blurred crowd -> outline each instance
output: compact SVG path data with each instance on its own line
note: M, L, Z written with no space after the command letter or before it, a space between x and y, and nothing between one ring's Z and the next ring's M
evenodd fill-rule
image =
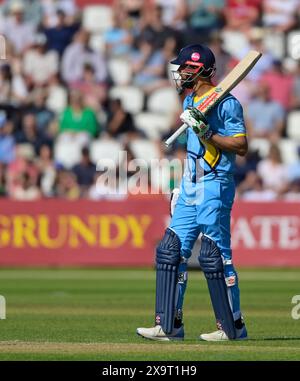
M288 125L289 115L300 109L300 60L288 48L291 35L300 28L300 0L113 0L102 6L103 13L97 29L97 14L89 14L89 0L84 7L74 0L3 0L0 5L0 196L20 200L34 200L47 197L58 197L72 200L80 198L100 199L106 197L104 192L94 190L100 172L97 168L97 154L91 155L91 145L97 142L108 147L115 141L128 153L127 160L137 156L137 145L150 140L159 158L184 158L184 136L179 139L172 149L166 150L161 142L179 126L180 102L164 107L162 112L169 122L155 133L139 126L137 114L149 115L154 109L149 106L155 94L162 94L162 99L157 103L172 102L163 98L164 90L175 91L170 79L170 61L184 45L192 43L206 43L214 51L217 61L217 84L251 48L261 51L263 56L251 73L233 92L243 105L251 150L246 157L237 157L235 178L237 186L237 196L245 200L268 201L279 199L300 200L300 145L289 134ZM136 100L121 89L137 89L143 96L140 110L135 113ZM135 174L127 169L128 179ZM173 187L178 179L170 178ZM77 156L70 160L77 149Z

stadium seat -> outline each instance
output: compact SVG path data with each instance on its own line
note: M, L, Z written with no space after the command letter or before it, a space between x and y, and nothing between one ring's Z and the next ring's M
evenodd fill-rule
M93 33L90 37L89 45L91 49L92 49L97 52L98 51L102 52L103 54L105 51L105 42L104 37L102 33Z
M241 52L244 52L246 47L248 46L248 42L246 36L243 34L239 32L226 30L222 32L223 43L223 47L225 51L232 55L234 57L238 59L241 59Z
M135 114L139 113L143 109L144 103L144 95L142 91L138 88L133 86L116 86L111 89L109 94L110 98L115 99L119 98L122 102L122 104L125 110L133 114Z
M297 30L290 32L287 37L287 50L288 56L296 60L300 59L300 30Z
M300 142L300 111L293 111L288 114L287 123L287 136L292 139L297 141Z
M250 140L249 147L251 151L258 151L259 154L261 158L265 158L268 155L270 147L270 143L267 139L259 138L255 138Z
M70 169L80 161L81 155L81 151L82 147L78 142L77 144L75 140L72 144L66 144L66 142L61 140L62 141L58 140L55 144L54 149L54 156L55 162L61 165L66 169Z
M60 113L64 111L65 107L67 107L68 100L67 97L67 92L65 88L58 86L54 86L49 88L48 92L48 96L46 102L47 107L52 111L59 114Z
M95 140L91 143L90 148L90 156L93 163L97 165L102 165L108 167L112 167L117 164L117 165L122 158L123 146L118 141L107 139L100 140Z
M87 30L92 33L103 32L110 28L112 25L112 8L108 6L102 5L89 5L84 8L83 15L83 27Z
M132 73L131 66L127 60L119 58L113 58L115 59L110 59L108 62L108 67L109 73L114 84L117 85L128 85L130 82L132 77Z
M178 96L175 89L172 87L168 87L160 89L159 89L153 92L149 97L147 105L150 112L159 113L171 113L178 109L180 107L179 100Z
M266 31L264 37L264 45L268 51L272 52L275 58L279 59L283 59L285 52L285 38L283 33L279 32L275 32L274 30Z
M169 130L171 119L169 115L157 114L152 113L148 112L144 112L136 115L135 120L136 127L141 130L146 134L148 138L153 139L159 139L162 133L166 132Z
M298 151L299 143L291 140L292 139L281 139L278 145L281 153L282 160L284 164L291 164L295 163L299 161Z
M130 147L136 159L142 159L149 164L153 159L159 159L160 155L160 153L157 144L152 141L145 139L137 139L135 140L134 140L130 143Z

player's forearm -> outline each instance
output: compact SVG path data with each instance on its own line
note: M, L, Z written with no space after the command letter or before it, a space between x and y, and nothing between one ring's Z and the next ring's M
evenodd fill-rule
M248 150L248 146L247 139L245 136L234 137L228 136L223 136L216 134L214 134L209 140L209 142L216 146L218 148L224 151L232 152L242 156L245 156Z

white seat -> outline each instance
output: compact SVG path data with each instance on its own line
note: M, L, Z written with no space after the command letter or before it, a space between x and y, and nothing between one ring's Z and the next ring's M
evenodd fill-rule
M168 131L170 127L171 121L170 116L162 114L156 114L148 112L144 112L136 115L135 118L135 124L137 128L141 130L151 139L159 139L161 134Z
M54 157L56 162L62 165L63 165L63 167L67 169L71 169L72 167L80 162L81 156L82 145L74 141L72 144L66 144L66 142L62 140L60 142L59 140L55 143L54 152Z
M118 141L107 139L101 140L94 140L90 145L90 156L93 163L97 166L97 170L101 170L106 169L103 167L107 167L111 168L117 166L122 161L124 153L123 150L123 146Z
M298 142L295 142L290 139L281 139L278 145L281 153L281 157L284 164L291 164L295 163L299 160L298 156L298 152L297 152L299 144Z
M288 114L287 123L287 134L289 138L294 139L299 142L300 142L300 111L293 111Z
M91 5L84 7L83 14L83 27L90 32L94 33L97 32L103 32L110 28L113 24L112 19L112 8L108 6L102 5Z
M60 86L55 86L51 87L51 85L48 90L48 96L46 102L47 107L52 111L59 114L60 113L64 111L64 110L67 106L67 93L65 88Z
M159 89L153 92L149 97L147 105L150 112L159 113L171 113L178 109L180 106L179 99L178 95L176 91L173 87L168 87L160 89Z
M296 30L289 33L287 37L287 49L288 55L292 58L296 60L300 59L300 30Z
M115 99L119 98L120 99L125 110L133 114L137 114L138 113L142 110L144 103L144 95L142 91L138 88L133 86L116 86L111 89L109 94L110 98Z
M268 155L270 147L270 143L267 139L259 138L253 138L255 139L251 139L249 145L250 150L254 151L258 151L260 157L264 158Z
M132 76L132 72L131 67L129 63L126 59L117 58L113 58L108 61L108 70L111 77L115 85L128 85L131 81Z
M276 32L273 30L269 30L264 33L264 37L263 39L264 45L268 51L272 52L272 55L278 59L283 59L283 58L285 54L285 38L283 33L281 32Z
M241 52L245 52L245 47L249 46L246 35L240 32L234 31L226 30L222 32L223 46L224 50L234 57L238 59L242 58L241 57Z
M133 140L130 144L130 147L136 159L141 159L145 161L145 163L149 164L153 159L159 159L160 155L160 153L157 144L156 144L152 141L150 141L146 139L135 139L137 140Z
M106 52L105 51L105 41L104 37L102 33L93 33L90 37L89 43L89 47L95 51L97 52L99 51L102 53Z

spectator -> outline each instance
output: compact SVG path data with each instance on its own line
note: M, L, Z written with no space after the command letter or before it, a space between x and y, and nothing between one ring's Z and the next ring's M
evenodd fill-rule
M110 101L109 106L109 113L107 125L107 131L110 136L114 138L124 135L126 135L128 141L132 138L137 137L139 134L135 126L134 121L131 114L125 111L123 107L120 99L115 99Z
M106 81L107 74L106 65L105 61L100 52L96 52L91 48L89 46L89 40L90 36L88 32L82 29L76 33L74 37L74 41L67 47L63 55L62 60L62 76L65 81L69 84L82 80L83 76L84 68L85 64L89 63L94 69L95 73L95 78L98 83L102 83Z
M173 55L176 44L176 39L178 36L174 29L168 26L163 24L163 11L161 6L157 5L149 12L145 12L143 16L143 27L142 27L138 38L147 40L151 42L155 50L159 49L163 49L166 45L166 43L172 44Z
M75 174L77 179L77 183L83 188L86 189L93 184L94 179L96 172L96 167L91 161L89 153L89 149L85 146L82 150L82 154L80 163L74 166L72 170L74 174Z
M43 25L48 28L55 27L59 22L59 16L56 12L61 11L66 15L66 25L70 25L74 24L77 14L76 0L41 0L41 4L43 8Z
M80 193L81 195L80 189L77 183L75 174L70 171L62 170L58 172L58 173L56 185L56 196L66 199L71 200L75 200L80 198Z
M128 24L132 30L133 30L137 28L137 24L139 24L143 11L144 7L148 4L142 0L115 0L114 3L114 11L117 12L121 9L124 9L124 11L127 17L126 18Z
M79 27L78 23L69 24L67 17L65 13L62 9L58 9L56 13L57 17L57 22L55 26L49 27L44 27L43 31L47 38L48 45L48 49L56 51L61 58L65 50L72 40Z
M288 191L283 195L283 199L287 201L294 202L299 202L300 200L300 179L299 179L292 181L288 186Z
M257 165L260 159L259 158L257 154L257 152L249 151L248 151L247 155L243 156L241 156L237 155L235 165L234 173L234 177L235 183L238 189L239 189L239 187L243 188L243 183L246 179L248 173L256 171Z
M261 179L262 179L263 185L265 189L270 189L274 191L278 194L284 189L287 183L287 176L286 169L285 165L283 165L280 152L278 146L273 144L270 148L269 154L267 158L258 163L257 172Z
M300 146L299 146L297 151L298 155L298 160L294 162L287 165L286 172L288 183L286 191L289 191L291 187L297 188L300 182Z
M277 141L282 135L284 126L284 111L281 105L271 99L270 94L270 90L267 84L261 84L257 89L257 97L249 103L246 114L246 122L248 130L248 133L251 138L265 138L269 139L273 141Z
M248 30L257 23L259 18L260 12L260 8L261 0L227 0L227 4L224 11L226 21L226 25L228 29L239 30L244 32Z
M41 88L36 88L32 93L32 103L29 109L29 113L35 114L36 120L37 129L45 134L48 134L48 130L50 125L55 118L54 112L49 109L46 105L47 93L45 89Z
M131 48L133 38L128 29L126 24L127 20L126 16L127 16L125 11L122 7L115 10L113 14L113 26L104 33L104 37L106 56L110 58L115 57L121 57L129 55Z
M29 174L25 172L26 173L21 173L18 178L17 184L14 190L11 195L12 199L18 200L21 201L33 201L38 199L41 197L41 193L37 185L33 180L33 179Z
M290 109L292 102L293 79L291 75L284 72L282 66L282 62L278 61L274 61L272 67L262 75L261 80L262 83L266 83L270 90L270 95L271 99L279 103L286 111Z
M132 68L134 75L133 80L133 84L139 87L147 94L161 87L168 86L169 83L165 76L165 67L166 61L162 50L155 50L154 47L150 41L146 39L140 39L138 43L138 48L133 52L132 57Z
M11 162L8 166L7 177L7 187L8 193L10 197L14 197L14 195L17 190L21 192L26 185L26 189L31 186L37 187L39 176L39 172L38 168L35 164L34 160L35 156L33 147L29 144L18 144L16 147L16 155L15 160ZM32 193L36 194L35 192Z
M25 53L24 58L24 73L26 76L27 84L30 86L38 86L47 85L50 78L58 72L59 64L59 59L57 53L54 51L47 51L47 40L45 34L39 34L35 36L33 47Z
M209 46L210 48L213 52L215 56L216 60L216 73L214 77L214 80L216 84L218 83L224 78L228 71L229 64L231 60L231 58L229 54L225 51L224 50L222 46L223 44L223 40L220 34L218 33L212 33L210 37Z
M73 89L70 94L70 98L69 105L64 111L60 119L59 132L65 134L66 141L70 139L76 137L73 135L77 135L77 139L84 145L88 144L92 137L95 137L98 133L99 127L97 119L95 112L91 109L84 106L83 102L83 98L81 93Z
M20 3L23 8L24 14L24 21L34 25L36 27L38 27L41 22L42 18L42 8L41 1L39 0L5 0L3 4L2 9L4 13L5 14L9 13L10 10L12 6L14 7L15 5Z
M107 98L107 86L102 83L97 83L95 76L95 71L92 65L87 62L84 66L82 79L76 82L72 83L71 89L75 89L82 93L83 97L83 103L87 106L91 108L96 112L100 111Z
M42 131L37 129L37 120L36 116L32 113L28 113L23 116L22 121L22 130L16 133L16 139L18 144L29 144L33 147L36 154L38 154L42 145L46 144L51 145L52 143L51 139Z
M248 186L248 189L242 194L242 198L244 201L261 202L269 202L274 201L276 200L278 196L276 192L274 190L270 189L264 189L262 180L255 172L251 171L252 172L249 172L244 183L244 187Z
M276 31L282 32L286 32L290 30L297 25L297 21L296 15L300 5L300 0L285 0L284 2L280 0L263 0L263 17L262 19L264 26L273 28Z
M162 8L162 17L164 25L166 25L178 30L182 29L186 26L187 6L186 2L183 0L155 0L155 3Z
M213 32L220 29L222 25L223 12L225 4L225 0L188 0L188 13L189 26L195 31L199 33L201 38L201 34L206 35L206 39Z
M28 94L27 87L24 79L21 74L16 72L12 72L11 66L9 64L5 64L0 67L0 103L4 105L19 105L26 102Z
M40 174L40 186L43 196L50 197L54 195L54 188L56 177L56 171L53 160L52 155L52 151L49 145L44 144L40 148L38 157L36 163L38 169Z
M24 21L24 4L20 1L12 1L10 5L10 15L3 23L0 27L0 31L11 43L17 54L23 53L30 46L34 40L35 29L34 25L28 22Z
M7 164L11 163L15 158L15 140L13 134L12 135L13 129L13 125L11 121L7 121L5 116L4 116L2 111L2 114L0 114L0 163Z

